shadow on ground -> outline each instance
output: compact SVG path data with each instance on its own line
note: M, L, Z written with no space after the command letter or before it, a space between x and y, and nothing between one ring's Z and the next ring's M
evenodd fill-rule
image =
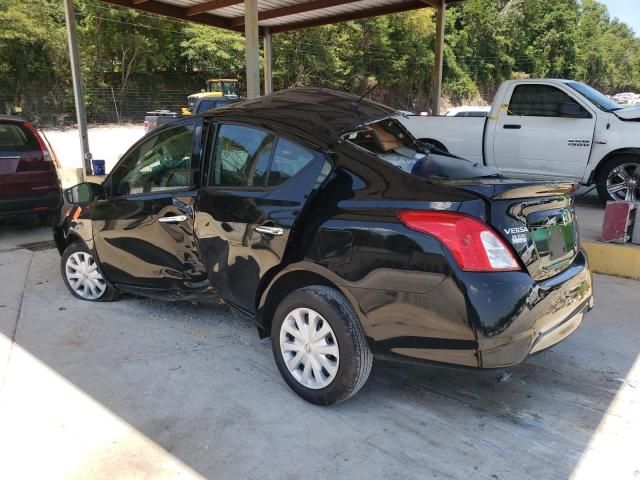
M615 398L625 388L633 393L632 403L638 404L636 379L627 378L640 350L639 300L636 283L607 277L596 278L597 306L574 335L554 348L510 370L478 371L376 364L368 384L354 399L329 409L306 404L287 389L273 362L269 340L259 340L252 324L235 319L224 307L171 303L128 297L113 304L93 304L76 300L67 293L59 273L57 251L35 252L22 252L18 255L0 254L0 264L22 262L28 270L23 294L16 301L16 321L0 323L2 333L86 394L195 471L208 478L480 478L484 479L569 478L586 454L592 454L593 437ZM26 395L29 379L12 372L13 360L9 358L3 395ZM94 468L109 470L117 459L79 450L76 461L85 462L83 455L94 455ZM40 392L42 408L47 409L47 392ZM1 267L0 283L8 282L5 267ZM29 411L12 413L29 418ZM628 424L629 430L640 428L639 424Z

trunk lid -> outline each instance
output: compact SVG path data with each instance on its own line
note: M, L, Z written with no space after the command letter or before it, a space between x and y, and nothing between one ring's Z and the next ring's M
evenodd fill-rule
M578 252L579 246L578 226L575 215L573 196L577 186L573 183L558 183L492 178L452 182L461 189L475 193L487 200L489 207L488 221L514 249L534 279L543 280L558 274L570 266Z

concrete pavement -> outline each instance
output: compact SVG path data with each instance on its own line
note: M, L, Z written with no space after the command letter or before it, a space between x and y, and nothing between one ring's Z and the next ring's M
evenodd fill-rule
M14 250L0 253L0 470L0 478L23 479L46 478L171 478L260 479L393 478L414 479L640 478L637 447L640 443L640 283L612 277L596 276L596 307L575 334L559 345L509 370L481 371L375 364L369 383L351 400L330 408L312 406L299 399L287 387L274 365L269 340L259 340L252 324L236 320L224 307L200 306L127 297L112 304L80 302L67 293L59 272L59 256L55 250L37 252Z

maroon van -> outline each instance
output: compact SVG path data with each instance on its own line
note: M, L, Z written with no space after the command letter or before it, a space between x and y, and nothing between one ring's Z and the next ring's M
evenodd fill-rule
M53 215L60 207L62 203L61 186L56 170L56 160L51 149L45 140L30 123L18 117L0 115L0 217L7 216L30 214L38 214L42 222L48 223Z

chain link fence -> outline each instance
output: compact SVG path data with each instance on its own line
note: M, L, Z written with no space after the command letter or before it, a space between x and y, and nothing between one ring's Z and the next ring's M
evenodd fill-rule
M86 88L84 92L88 123L96 124L142 123L146 112L161 109L176 111L187 104L187 97L197 91L188 89L172 90L140 89L122 89L106 88ZM17 101L12 97L0 95L0 105L6 113L12 113L17 105L23 109L20 115L42 128L62 128L76 123L75 105L72 90L47 91L43 90L23 94L21 100ZM381 88L373 91L367 98L401 110L417 112L430 111L430 97L426 95L422 96L412 96Z
M146 112L159 109L167 109L177 111L187 104L187 96L195 92L191 90L166 90L132 89L121 90L110 88L85 88L85 102L88 122L95 124L120 123L137 123L142 122ZM20 115L30 120L40 127L65 127L76 123L75 107L73 93L69 91L36 91L23 95L18 103L14 98L0 95L0 105L3 105L6 113L14 112L17 105L23 110Z

